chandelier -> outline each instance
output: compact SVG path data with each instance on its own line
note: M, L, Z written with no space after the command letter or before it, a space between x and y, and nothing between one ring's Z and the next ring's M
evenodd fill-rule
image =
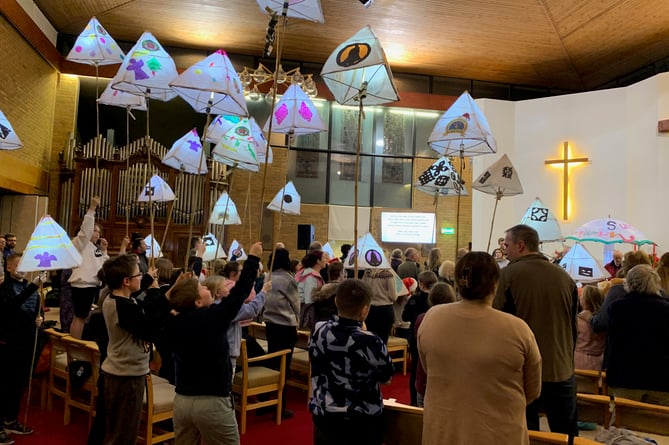
M303 75L298 67L285 72L281 64L280 64L276 74L276 85L272 85L265 95L265 99L270 103L276 86L277 90L277 94L279 94L279 86L283 85L287 86L293 84L299 85L309 97L315 97L319 94L312 74ZM263 94L257 86L274 81L274 73L260 62L257 68L251 68L245 67L239 76L244 89L244 95L250 100L255 101L260 100Z

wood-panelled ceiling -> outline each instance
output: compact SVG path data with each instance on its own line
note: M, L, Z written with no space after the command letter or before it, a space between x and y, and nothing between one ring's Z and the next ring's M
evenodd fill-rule
M289 18L284 38L283 59L323 63L336 46L369 24L379 38L394 71L572 90L592 89L669 56L669 3L664 0L377 0L366 10L358 0L321 0L325 24ZM93 15L117 41L135 42L144 31L150 31L164 46L214 50L223 47L228 53L261 56L269 17L254 0L33 0L59 33L78 35Z

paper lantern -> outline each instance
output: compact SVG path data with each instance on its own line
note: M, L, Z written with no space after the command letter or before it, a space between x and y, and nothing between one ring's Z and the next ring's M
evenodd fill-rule
M32 234L23 253L22 257L17 267L18 272L28 272L43 271L75 268L80 266L82 262L82 257L74 246L71 240L61 226L57 223L48 215L42 217Z
M330 259L337 258L330 244L330 242L328 242L324 245L323 245L321 250L329 255Z
M245 261L248 257L240 243L235 239L231 244L229 250L230 258L234 258L235 261Z
M177 96L176 92L172 90L169 83L178 76L174 61L151 33L145 32L129 52L114 78L112 88L134 94L167 102Z
M212 233L207 233L209 234L203 236L203 241L205 245L205 251L202 257L203 261L212 261L219 258L227 258L227 255L224 250L223 247Z
M153 175L140 194L137 200L139 202L160 202L173 201L175 198L175 194L167 183L158 175Z
M230 198L227 192L223 192L220 196L215 204L209 220L209 224L214 224L235 225L242 223L235 204Z
M523 190L516 170L507 155L505 153L501 158L481 173L473 183L472 188L485 193L497 196L512 196L522 194Z
M253 171L257 172L259 168L257 156L255 152L255 145L251 131L249 119L232 116L226 116L223 118L232 124L212 150L212 158L216 161L224 163L228 165L243 164L244 168Z
M595 259L585 247L580 243L576 243L564 256L560 262L560 264L575 281L584 282L596 282L611 278L610 274L599 261Z
M301 198L292 181L289 181L275 196L267 207L267 209L291 215L300 215Z
M65 59L74 62L100 66L104 65L117 64L122 63L124 56L123 52L115 41L106 30L94 16L77 38L72 48Z
M149 233L144 239L146 246L147 246L146 251L146 256L149 258L157 258L163 256L161 247L157 241L153 239L153 238Z
M5 115L0 110L0 150L14 150L23 147L22 143L13 129L11 125Z
M357 266L363 269L382 269L391 268L389 261L387 259L383 250L379 245L371 234L367 233L354 244L350 250L345 262L345 268L354 268L357 257Z
M116 90L112 88L113 80L107 84L105 89L98 99L100 104L120 107L142 111L146 111L146 101L145 97L128 93L120 90Z
M256 0L262 12L266 12L268 8L273 13L280 15L284 12L284 6L286 16L322 23L324 23L324 19L321 5L319 0L300 0L294 1L276 0Z
M562 242L563 238L560 226L552 211L537 197L533 203L529 206L521 220L520 224L528 225L537 231L541 242Z
M318 132L327 131L328 127L321 119L316 108L311 100L297 84L291 84L282 96L280 101L275 105L271 119L272 127L271 131L275 133L294 134L298 135L309 134ZM263 129L266 134L269 131L270 119L268 119Z
M417 181L414 186L418 190L438 196L456 196L459 194L464 196L468 194L459 176L448 159L445 157L441 157L419 176Z
M166 155L162 158L162 163L178 170L192 174L205 174L209 172L206 164L206 160L202 152L203 148L197 131L195 128L176 141Z

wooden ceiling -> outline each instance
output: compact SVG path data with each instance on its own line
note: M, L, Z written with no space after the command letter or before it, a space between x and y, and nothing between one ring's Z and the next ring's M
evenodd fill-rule
M357 0L321 0L325 24L289 18L284 36L283 59L322 63L338 45L369 24L379 38L394 72L414 73L571 90L593 89L669 56L669 9L664 1L632 0L377 0L367 9ZM222 48L231 53L261 57L269 16L252 0L33 0L59 33L78 35L94 15L116 40L134 43L144 31L149 31L165 46L211 51Z

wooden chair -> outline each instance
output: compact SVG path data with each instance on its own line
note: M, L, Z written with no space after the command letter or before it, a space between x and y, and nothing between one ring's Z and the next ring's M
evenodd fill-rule
M71 408L76 408L84 411L88 413L89 421L89 431L92 424L95 413L97 394L97 382L99 374L99 365L100 356L97 345L93 342L80 340L70 336L63 338L66 348L68 370L67 375L66 394L64 408L64 424L69 425L71 416ZM74 388L73 382L69 370L75 361L89 363L91 374L78 388Z
M541 445L562 444L566 445L569 443L567 434L564 434L551 432L537 431L530 430L529 433L530 445ZM573 443L575 445L601 445L600 442L580 437L575 437Z
M287 384L291 386L296 387L307 392L307 397L310 397L311 389L311 371L308 350L310 338L310 331L302 330L298 330L298 337L295 348L293 351L290 368L288 375Z
M577 385L577 392L585 394L593 394L608 395L608 388L606 384L606 373L602 371L575 369L575 377Z
M53 396L66 400L66 389L68 377L67 366L67 351L66 344L63 338L68 337L69 334L59 332L53 329L48 329L44 332L48 335L51 346L51 353L50 366L48 374L47 387L47 408L50 412L53 408Z
M240 411L241 421L241 434L245 434L247 413L249 411L264 407L276 406L276 424L281 425L282 399L286 374L286 357L290 351L286 349L257 357L248 358L246 342L243 338L240 349L240 355L237 361L237 371L233 380L232 391L235 396L235 409ZM250 363L257 363L280 358L279 371L263 366L249 366ZM274 395L265 400L258 400L255 396L273 393Z
M402 364L403 375L407 375L408 348L408 343L407 339L400 337L390 336L388 340L387 348L389 353L392 357L392 362L395 363L401 362Z
M171 384L165 379L150 373L146 375L146 390L143 410L141 416L141 424L138 439L138 443L149 445L167 441L175 438L174 432L161 428L156 424L173 418L173 409L175 393L175 386Z

